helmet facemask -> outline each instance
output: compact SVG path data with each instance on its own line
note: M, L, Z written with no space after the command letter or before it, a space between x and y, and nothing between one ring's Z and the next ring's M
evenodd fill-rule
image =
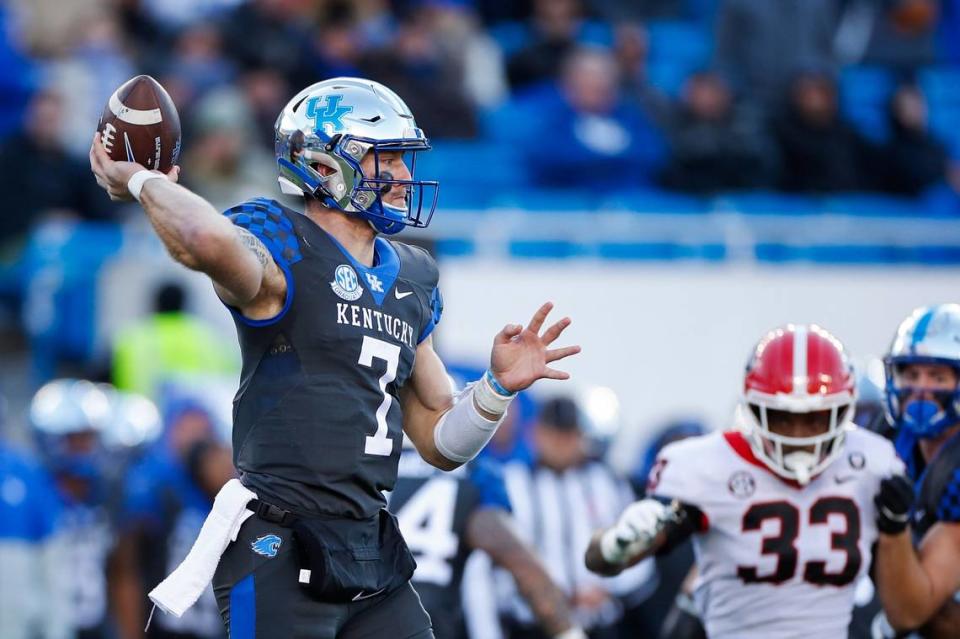
M749 393L745 399L752 420L749 437L754 454L778 475L805 485L830 465L841 453L846 430L850 427L854 411L852 399L849 394L812 398L770 397L759 393ZM799 414L822 412L828 415L828 427L823 433L805 437L794 437L775 433L770 426L771 410Z
M913 364L936 364L949 366L960 381L960 367L956 360L906 355L900 356L888 356L884 361L886 370L885 407L890 422L911 432L916 436L922 438L936 438L948 428L960 422L960 383L956 384L953 389L925 389L911 385L901 378L903 367ZM927 394L930 398L918 399L910 399L919 393Z

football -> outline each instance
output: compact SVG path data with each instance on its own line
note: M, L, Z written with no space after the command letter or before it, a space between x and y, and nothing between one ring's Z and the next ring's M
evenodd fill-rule
M113 160L136 162L151 170L157 170L166 173L177 163L181 144L181 128L178 112L169 94L154 78L148 75L139 75L127 81L112 94L103 110L98 127L104 147Z

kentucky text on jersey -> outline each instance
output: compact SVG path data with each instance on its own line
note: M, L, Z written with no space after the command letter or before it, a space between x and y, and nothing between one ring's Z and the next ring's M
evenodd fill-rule
M348 325L369 330L375 330L388 335L414 349L416 349L414 328L405 321L384 312L363 307L356 304L337 303L337 324Z

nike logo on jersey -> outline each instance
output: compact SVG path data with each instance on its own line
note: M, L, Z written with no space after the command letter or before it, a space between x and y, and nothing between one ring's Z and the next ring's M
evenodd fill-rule
M413 290L400 293L399 289L395 288L394 291L396 300L401 300L408 296L413 294Z
M846 483L857 478L853 475L849 475L845 476L836 476L834 477L836 484L841 484Z
M355 602L371 598L375 596L384 592L386 588L382 588L372 593L367 594L361 591L351 599Z

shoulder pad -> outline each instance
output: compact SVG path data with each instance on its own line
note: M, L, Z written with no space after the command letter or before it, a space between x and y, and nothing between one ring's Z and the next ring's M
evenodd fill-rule
M285 208L276 201L265 198L255 198L229 208L224 213L234 224L249 231L262 241L273 257L281 266L294 264L302 259L298 238L292 222L285 212Z

